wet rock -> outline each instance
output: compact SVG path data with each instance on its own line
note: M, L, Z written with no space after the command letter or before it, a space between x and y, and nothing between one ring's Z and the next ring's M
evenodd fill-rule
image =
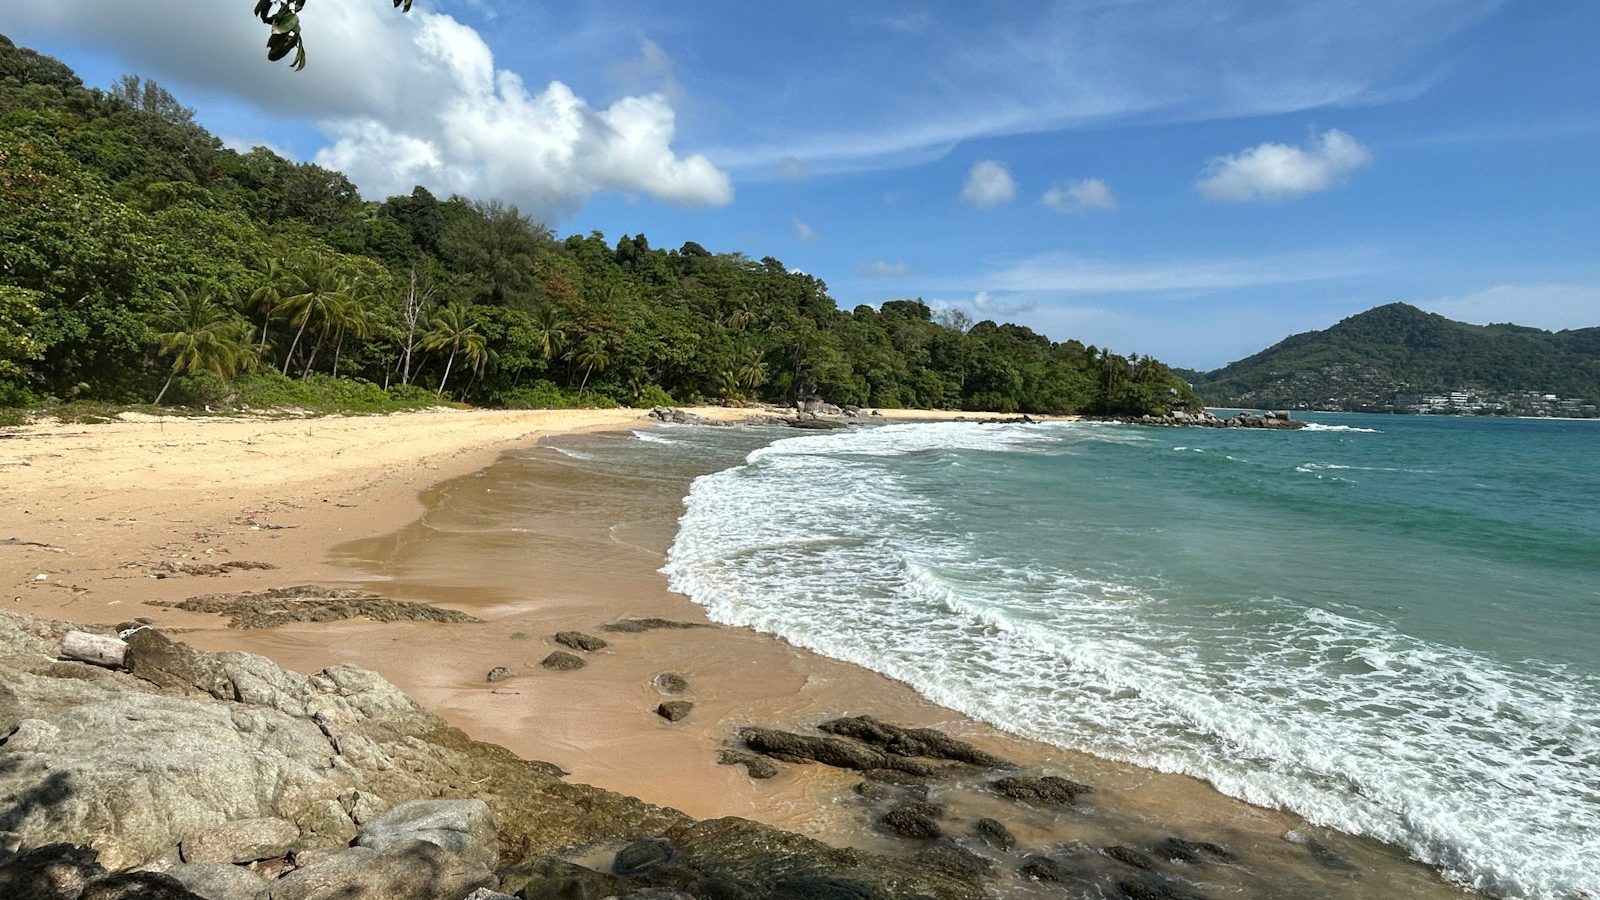
M180 845L182 860L188 863L241 864L286 856L300 836L300 829L293 823L280 818L257 818L231 821L191 833L184 838Z
M1121 878L1115 882L1115 895L1126 900L1207 900L1204 896L1193 891L1182 885L1169 880L1153 876Z
M724 765L740 765L745 767L749 776L754 779L761 780L773 778L779 774L778 768L772 761L756 754L734 749L724 749L719 753L718 763Z
M493 668L486 673L485 680L488 683L496 683L516 676L516 672L506 667L498 666Z
M988 845L997 849L1009 851L1016 847L1016 839L1007 826L999 820L985 817L979 819L974 823L973 832Z
M857 743L838 738L808 736L754 726L741 729L739 735L748 748L758 753L783 761L795 763L818 762L838 768L866 771L877 769L890 769L921 776L932 775L932 770L927 766L902 757L893 757Z
M941 841L917 852L912 858L918 863L941 871L972 878L979 878L992 874L997 867L995 861L948 841Z
M1123 864L1137 869L1149 871L1156 868L1154 860L1137 850L1121 845L1114 845L1101 848L1101 852L1106 856Z
M673 424L691 425L720 424L714 421L682 409L665 407L654 407L648 415L650 419Z
M557 643L573 649L588 652L595 652L605 648L609 645L605 640L575 631L562 631L555 634L553 640Z
M849 423L840 420L816 418L800 417L784 421L788 427L807 430L838 430L850 427Z
M1010 799L1040 804L1061 806L1075 803L1077 797L1092 790L1089 786L1056 776L1029 777L1025 776L1010 776L994 781L991 786L994 790Z
M686 678L678 674L669 672L658 674L653 680L653 685L659 693L670 695L685 693L689 688L689 683Z
M680 861L681 855L669 841L658 839L647 839L633 842L629 844L616 854L612 866L613 874L624 877L640 876L676 863Z
M637 634L657 630L680 630L710 627L700 623L690 623L659 618L649 617L624 619L599 626L601 630L613 633Z
M1225 848L1215 843L1200 841L1191 841L1174 836L1170 836L1157 843L1153 849L1158 857L1171 861L1195 864L1210 860L1229 862L1236 861L1237 855Z
M864 780L854 785L853 792L867 801L876 803L893 799L901 793L896 788L888 784L868 780Z
M565 651L555 651L543 659L540 664L542 668L555 671L572 671L584 668L587 664L585 660Z
M1317 863L1325 869L1345 875L1354 876L1359 873L1359 868L1349 859L1321 842L1297 832L1290 832L1288 838L1291 842L1302 845Z
M678 722L686 718L695 706L692 701L677 700L675 701L667 701L659 704L656 711L659 716L669 722Z
M296 622L329 622L360 618L378 622L427 621L454 623L476 623L482 620L464 613L413 602L394 600L363 591L325 589L312 586L297 586L266 591L201 596L179 601L147 601L148 605L194 612L224 615L230 618L229 627L245 629L268 629Z
M418 841L426 842L460 857L469 865L484 869L492 869L498 864L499 840L493 817L486 803L477 799L465 800L414 800L394 807L367 824L357 838L356 845L381 852L409 846Z
M269 883L241 866L220 864L176 865L165 872L190 892L207 900L269 900Z
M602 898L619 896L627 890L628 882L618 877L553 857L543 857L538 859L505 868L500 871L500 890L512 892L524 900L598 900Z
M1061 861L1042 855L1030 855L1025 858L1017 871L1022 877L1037 881L1057 883L1071 880L1075 874L1073 869Z
M880 748L892 755L957 761L986 768L1010 767L1006 761L934 729L924 728L909 729L884 722L871 716L866 715L832 720L818 727L824 732L854 739Z
M885 832L910 839L934 839L940 837L943 833L939 822L944 810L931 804L921 803L912 803L895 808L879 818L878 827Z

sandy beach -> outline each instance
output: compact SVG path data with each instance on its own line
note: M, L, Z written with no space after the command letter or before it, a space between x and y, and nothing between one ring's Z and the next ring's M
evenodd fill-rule
M893 841L873 831L850 792L860 777L819 766L789 767L776 779L757 781L716 759L737 728L749 724L798 729L838 716L868 713L904 725L937 727L1007 759L1094 785L1098 801L1066 818L1040 814L1014 822L1019 838L1037 845L1073 842L1145 844L1170 833L1218 841L1256 862L1230 886L1241 896L1267 896L1293 883L1300 896L1423 897L1459 895L1391 848L1313 828L1292 815L1231 800L1195 779L1164 775L1022 740L931 704L904 685L748 630L713 627L616 634L601 626L632 616L707 624L699 606L667 589L660 567L689 478L641 478L568 465L538 442L566 434L622 432L650 425L638 410L530 412L442 411L375 417L290 420L142 419L90 426L41 425L0 434L0 575L8 608L48 618L112 624L146 615L203 650L251 650L301 672L345 662L373 669L470 734L570 770L573 778L702 817L733 815L757 819L835 843L893 852ZM216 616L148 606L145 602L300 585L361 589L475 615L480 623L346 621L240 631ZM577 672L546 672L538 665L562 630L584 631L609 642ZM682 674L696 707L687 720L670 725L655 714L654 678L663 671ZM1283 838L1307 833L1367 874L1361 879L1306 863L1304 847ZM993 799L953 790L940 801L966 816L984 815ZM515 510L515 537L484 537L471 523ZM737 421L742 410L700 409L700 416ZM888 418L954 418L958 415L884 411ZM504 681L486 683L485 673L499 665L517 673Z

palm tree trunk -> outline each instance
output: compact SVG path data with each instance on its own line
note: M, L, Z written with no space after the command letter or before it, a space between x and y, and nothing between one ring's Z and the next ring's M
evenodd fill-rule
M154 405L160 405L165 394L175 378L176 370L170 374L163 387L154 400Z
M344 331L340 328L336 341L335 354L332 372L333 377L337 378Z
M442 377L438 391L437 398L442 398L446 383L450 374L454 358L456 354L453 349L447 361L447 365Z
M289 370L292 359L307 325L308 325L310 316L308 311L306 316L298 330L294 339L285 357L282 371L282 375L286 377Z
M302 375L302 380L306 380L311 372L316 358L321 347L325 341L326 335L325 328L319 335L318 341L314 346L309 358L305 369Z
M272 308L271 304L267 304L264 308L263 314L264 318L261 328L261 333L259 351L264 352L266 346L269 327L270 325Z

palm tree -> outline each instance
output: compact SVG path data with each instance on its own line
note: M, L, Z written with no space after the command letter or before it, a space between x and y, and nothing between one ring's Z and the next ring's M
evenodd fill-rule
M210 285L203 285L192 291L175 288L167 301L156 337L161 355L174 358L169 376L153 402L159 405L177 374L209 371L228 381L239 371L253 366L258 356L251 344L251 325L217 303Z
M421 345L424 350L433 351L449 350L449 356L437 395L441 399L455 360L459 354L464 357L475 368L481 366L487 357L486 340L468 318L466 307L459 303L452 303L434 313L431 320L431 328L422 338Z
M745 350L736 373L736 384L748 391L753 391L766 381L767 375L767 368L760 353L752 347Z
M285 359L281 373L287 376L292 359L309 324L314 320L325 322L331 306L343 299L341 293L347 285L333 271L330 260L319 256L309 260L302 274L296 275L301 284L301 292L284 298L276 305L277 314L297 330ZM316 355L315 349L304 371L307 376ZM326 326L321 335L326 336Z
M572 356L575 362L586 367L585 375L580 386L579 398L582 397L590 376L597 369L603 371L610 363L609 350L603 337L597 333L590 333L574 350Z
M337 378L343 340L348 335L362 340L372 334L372 320L368 310L370 304L376 303L377 289L373 282L364 278L357 277L346 281L339 292L335 294L329 307L324 329L332 329L335 334L335 348L332 375Z
M536 308L533 314L534 335L540 354L547 364L561 354L565 348L567 337L564 320L558 310L547 303Z
M284 268L280 259L270 259L263 275L263 282L249 295L250 306L262 316L259 350L265 352L270 322L275 316L276 309L285 297L304 292L306 285L296 274Z

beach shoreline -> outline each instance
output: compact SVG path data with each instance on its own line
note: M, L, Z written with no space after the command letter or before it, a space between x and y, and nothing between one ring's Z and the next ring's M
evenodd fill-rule
M449 412L279 422L194 420L30 429L0 444L0 470L26 473L0 488L1 577L13 593L10 608L42 617L114 624L145 616L204 650L248 650L303 672L342 662L373 669L471 735L568 768L574 779L705 817L742 815L839 844L892 850L846 798L859 778L820 766L796 767L771 781L753 781L740 767L717 765L717 752L739 726L754 724L800 729L834 716L868 713L907 725L937 727L1017 763L1090 781L1109 798L1092 826L1039 820L1018 827L1034 840L1136 841L1158 831L1217 837L1254 860L1293 867L1303 851L1282 838L1305 824L1291 815L1226 798L1197 780L1121 765L1015 738L924 700L906 685L745 629L703 628L615 636L597 629L606 622L639 615L705 623L700 607L668 590L657 568L688 481L665 485L641 508L627 485L606 496L603 477L570 475L532 451L536 442L561 435L628 431L651 424L640 411L534 413ZM243 632L210 615L147 607L143 601L306 584L369 588L479 616L483 624L337 622ZM518 457L513 481L586 500L560 512L562 540L507 549L500 562L441 536L426 518L465 490L492 491L509 455ZM1397 883L1335 884L1328 896L1446 896L1454 892L1388 847L1322 835L1364 866L1381 865ZM579 673L546 673L536 667L556 631L571 629L601 635L612 644ZM664 670L686 674L696 708L688 720L670 726L654 714L653 677ZM214 566L231 561L266 564L212 576L162 571L162 565ZM933 421L974 415L886 411L886 419ZM503 588L462 587L462 583L496 570L508 580ZM718 408L693 412L727 421L766 412ZM626 520L644 536L619 550L614 530ZM518 673L505 682L486 684L483 673L504 664ZM252 466L258 458L302 461L293 470ZM517 588L533 572L538 591Z

